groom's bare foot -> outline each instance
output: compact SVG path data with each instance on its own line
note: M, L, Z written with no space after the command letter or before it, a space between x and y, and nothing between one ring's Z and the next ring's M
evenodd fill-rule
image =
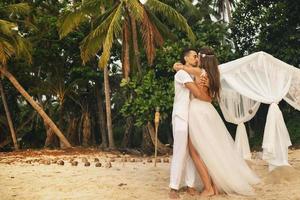
M187 192L189 195L194 196L200 193L194 188L192 187L187 187Z
M207 197L215 195L215 193L213 187L209 188L211 189L205 189L205 190L201 192L200 196Z
M169 193L169 198L172 199L180 199L180 197L178 191L174 189L171 189Z

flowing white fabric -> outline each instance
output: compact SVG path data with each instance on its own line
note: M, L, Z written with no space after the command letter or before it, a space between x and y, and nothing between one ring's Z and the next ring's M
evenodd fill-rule
M291 69L293 77L292 78L291 85L289 89L289 91L285 97L284 100L296 109L300 111L300 69L294 68L292 69Z
M235 145L238 151L243 158L247 160L251 160L251 155L248 138L246 130L244 123L248 121L254 117L260 105L260 102L255 101L244 96L232 89L231 90L227 83L227 87L222 88L220 103L220 107L224 116L225 120L231 123L238 125L237 127L235 139ZM226 82L224 79L222 82L222 86L226 86Z
M263 146L264 150L263 155L263 159L268 161L270 165L270 169L272 169L277 166L285 165L289 165L288 162L288 149L286 148L278 148L282 145L285 147L291 146L291 142L289 136L288 131L284 122L282 114L277 104L273 103L269 106L269 111L267 117L267 122L269 121L273 122L273 121L277 122L274 127L274 125L270 123L266 123L266 124L263 142Z
M276 166L286 165L288 163L287 156L288 147L291 145L289 134L285 131L287 130L283 119L282 114L277 105L290 91L293 73L292 70L294 67L283 62L264 52L258 52L248 56L220 65L220 68L222 88L235 91L245 97L257 102L261 102L267 104L271 104L268 114L265 131L264 130L263 150L263 158L268 161L270 165L276 164ZM238 104L240 100L239 97L234 97L232 101ZM228 98L227 94L224 98ZM295 99L290 101L295 102ZM248 110L245 107L244 110Z
M234 145L234 142L230 134L225 127L224 123L212 104L194 98L190 103L189 114L189 135L193 144L193 145L208 169L209 173L218 189L229 194L254 195L254 191L251 185L258 183L259 179L249 167L244 159L239 154Z

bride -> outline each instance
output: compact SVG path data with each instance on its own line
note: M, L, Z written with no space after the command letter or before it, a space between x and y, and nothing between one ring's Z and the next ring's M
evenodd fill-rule
M227 130L224 123L216 110L212 104L195 98L192 98L189 109L189 146L190 154L194 162L198 172L204 184L204 190L201 195L209 196L224 192L227 194L254 195L253 185L259 183L259 179L252 171L247 164L236 150L234 146L234 142L230 134ZM195 81L198 89L206 92L214 99L220 99L220 74L218 68L218 61L213 51L209 48L201 48L199 55L200 68L194 67L188 67L178 63L174 65L175 70L184 70L195 77ZM198 85L197 83L201 78L201 76L207 76L209 82L209 86Z

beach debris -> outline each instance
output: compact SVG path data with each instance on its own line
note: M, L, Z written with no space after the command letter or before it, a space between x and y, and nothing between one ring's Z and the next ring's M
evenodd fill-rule
M111 162L106 162L105 164L105 168L111 168L112 166Z
M160 158L156 158L156 162L159 163L161 163L162 162Z
M56 159L52 159L51 163L54 164L56 164L58 162L58 158L54 158Z
M83 157L82 160L83 163L88 162L88 159L85 157Z
M99 159L98 158L94 158L94 162L99 162Z
M165 163L169 163L169 158L165 157L167 158L163 158L163 162Z
M51 161L49 160L42 160L38 162L41 164L48 165L52 164L51 163Z
M147 161L148 163L152 163L152 159L150 158L148 158Z
M136 162L136 159L135 158L131 158L130 162Z
M124 183L122 183L118 184L119 187L126 186L128 184Z
M78 165L78 161L72 161L71 165L73 166L77 166Z
M56 162L58 163L56 164L60 165L64 165L64 161L62 160L60 160Z
M31 160L26 160L25 163L30 164L31 164Z
M85 162L84 166L87 166L85 167L90 166L90 162L86 161L88 162Z
M51 163L51 161L50 160L46 160L45 163L45 165L50 165Z
M99 162L98 161L95 165L95 167L101 167L103 165Z

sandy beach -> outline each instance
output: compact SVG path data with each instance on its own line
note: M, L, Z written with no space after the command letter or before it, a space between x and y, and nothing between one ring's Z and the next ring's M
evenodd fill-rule
M154 167L154 159L151 157L146 157L105 152L101 152L97 150L75 151L70 152L59 150L43 150L41 151L28 151L5 153L0 153L0 199L28 199L32 200L37 199L89 199L114 200L141 199L146 200L155 199L168 199L169 170L171 157L166 156L160 157L157 167ZM252 197L219 195L207 199L259 199L272 200L283 199L300 200L300 150L290 150L289 155L291 167L281 167L269 173L267 163L260 159L260 153L253 152L253 159L249 164L262 179L261 183L255 186L256 196ZM180 191L181 199L193 200L196 199L205 199L197 196L192 197L185 193L184 188Z

